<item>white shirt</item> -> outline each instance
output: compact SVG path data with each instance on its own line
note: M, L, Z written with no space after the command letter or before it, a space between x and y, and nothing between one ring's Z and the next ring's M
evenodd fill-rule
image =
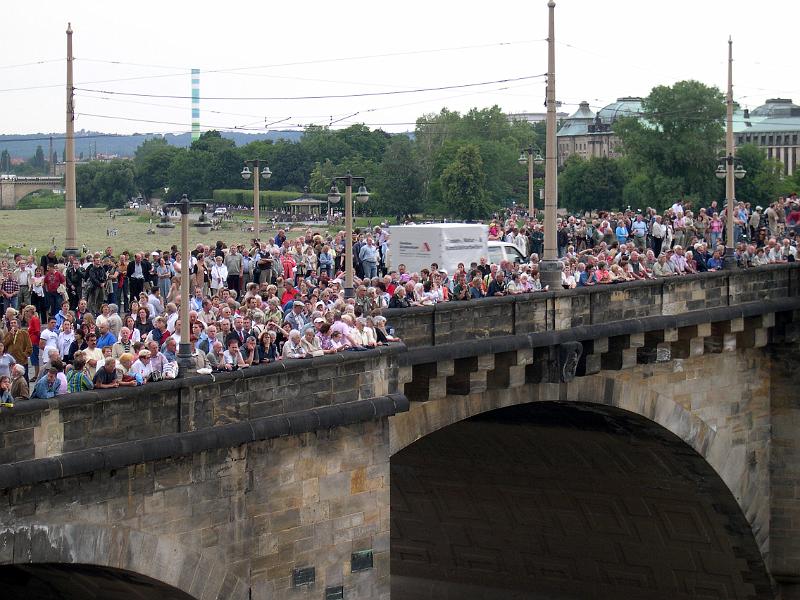
M137 359L131 366L131 372L140 375L143 379L147 379L153 371L150 361L145 365L141 360Z
M43 349L43 359L46 363L49 359L48 352L51 348L58 350L57 340L58 342L59 333L52 331L48 328L46 328L40 332L40 340L42 340L46 343Z
M69 351L70 345L74 342L75 338L74 331L70 331L68 334L62 331L62 332L58 334L56 345L60 355L63 357L67 355Z
M211 287L216 289L224 287L226 283L228 275L228 271L227 267L223 264L215 264L211 269Z

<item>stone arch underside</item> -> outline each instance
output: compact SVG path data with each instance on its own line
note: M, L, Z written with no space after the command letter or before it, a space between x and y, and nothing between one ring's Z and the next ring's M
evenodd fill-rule
M640 366L623 371L608 371L560 384L529 384L512 388L490 389L482 393L460 396L452 395L425 402L412 402L410 410L391 417L390 448L393 455L415 442L441 429L469 418L501 408L545 401L577 402L618 408L643 417L675 435L704 458L729 489L747 518L762 554L769 556L769 459L766 446L758 440L769 432L769 392L770 380L769 361L757 349L738 353L714 354L695 359ZM743 427L750 432L747 436L742 434Z
M54 191L61 188L56 184L50 185L30 185L18 184L15 186L14 199L14 205L18 204L22 199L29 195L42 191Z
M38 524L0 529L0 598L12 598L23 583L35 586L51 577L65 586L55 598L73 598L71 591L99 589L112 593L144 593L143 597L170 600L189 600L193 598L242 598L247 596L247 586L220 561L190 550L167 536L158 536L124 527L71 523L54 525ZM20 593L19 597L28 600L33 596ZM148 591L159 591L157 596L147 595ZM98 595L98 600L107 596Z
M691 598L728 599L773 598L769 577L750 526L730 491L706 460L679 438L651 420L607 405L561 402L541 402L492 411L438 430L395 454L391 460L391 542L392 600L477 598L481 600L611 598L687 600Z

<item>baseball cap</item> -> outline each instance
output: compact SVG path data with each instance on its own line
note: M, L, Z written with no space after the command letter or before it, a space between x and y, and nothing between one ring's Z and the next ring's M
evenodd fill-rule
M316 317L313 322L316 324L317 323L324 323L325 321L325 319L321 317Z

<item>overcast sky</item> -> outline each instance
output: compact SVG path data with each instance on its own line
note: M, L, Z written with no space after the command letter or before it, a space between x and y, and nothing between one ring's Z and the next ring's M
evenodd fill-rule
M181 132L190 130L190 67L201 68L201 122L203 129L283 129L314 123L339 127L359 122L391 131L411 130L417 116L446 107L461 111L498 104L506 112L544 111L544 77L546 69L547 0L477 2L407 1L401 3L376 1L234 2L143 0L134 3L40 0L33 10L28 2L3 3L3 34L0 38L0 133L64 132L66 25L71 20L74 38L77 128L107 132ZM724 88L726 83L727 38L733 35L735 98L745 106L756 107L769 97L800 98L794 25L800 21L800 1L766 0L756 3L737 0L674 0L670 2L558 0L556 8L557 97L569 113L584 99L596 110L620 96L646 96L653 86L691 78ZM273 100L236 100L230 98L262 98L382 93L500 81L513 81L435 91L346 98Z

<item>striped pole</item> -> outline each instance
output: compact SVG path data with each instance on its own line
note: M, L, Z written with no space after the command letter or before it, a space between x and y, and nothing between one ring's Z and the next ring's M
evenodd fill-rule
M192 97L192 131L191 138L193 142L200 138L200 120L199 97L199 69L191 69Z

